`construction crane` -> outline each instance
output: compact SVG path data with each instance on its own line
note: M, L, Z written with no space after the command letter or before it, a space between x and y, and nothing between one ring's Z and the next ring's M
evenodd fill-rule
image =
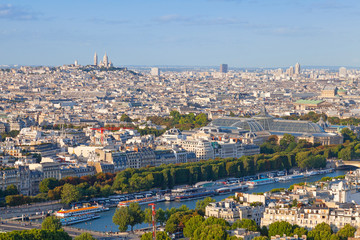
M93 130L100 131L101 135L101 144L105 143L104 142L104 131L117 131L121 129L134 129L130 127L100 127L98 128L91 128L91 130Z
M153 203L149 203L151 204L147 204L152 207L152 222L153 232L152 239L155 240L156 240L156 213L155 204Z

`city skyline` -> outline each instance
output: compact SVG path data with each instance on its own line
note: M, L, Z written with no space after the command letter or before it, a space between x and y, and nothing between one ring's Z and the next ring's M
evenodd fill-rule
M200 66L216 66L224 61L231 67L287 67L297 62L307 66L336 66L355 67L360 65L359 51L356 46L360 36L355 30L359 17L356 11L360 4L355 1L295 1L289 2L278 0L269 2L263 1L224 1L220 0L188 1L164 1L160 0L149 2L140 0L128 2L113 2L79 1L75 3L64 1L60 4L55 2L37 1L30 4L25 0L12 1L0 1L0 20L4 26L0 34L2 47L0 52L1 58L0 65L49 65L53 66L73 63L76 59L82 65L92 64L94 52L108 52L116 66L142 65L155 66L163 65ZM342 15L341 21L333 16Z

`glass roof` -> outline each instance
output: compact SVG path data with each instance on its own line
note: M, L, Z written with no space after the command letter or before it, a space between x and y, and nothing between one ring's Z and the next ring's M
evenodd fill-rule
M233 117L227 118L226 117L222 118L214 119L211 124L214 126L225 127L237 127L237 128L255 132L262 131L264 130L261 124L253 119L249 118L231 118Z
M319 133L326 132L318 124L308 121L287 120L267 118L267 119L238 118L228 117L224 117L222 118L214 119L210 125L222 127L235 127L249 131L255 132L264 131L264 130L277 132L298 133Z

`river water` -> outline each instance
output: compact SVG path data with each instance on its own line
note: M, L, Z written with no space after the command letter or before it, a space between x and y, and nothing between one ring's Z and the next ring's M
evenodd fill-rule
M71 225L73 227L91 230L100 231L111 231L115 232L119 230L116 225L112 221L112 216L114 215L116 208L111 208L110 211L99 213L101 217L97 219L87 222L80 223ZM343 175L347 172L343 170L339 170L332 173L312 176L307 178L297 179L284 182L280 182L264 185L258 186L248 190L247 193L260 192L265 192L275 188L289 188L293 184L303 182L313 182L317 181L326 176L333 177ZM177 208L182 205L186 205L189 209L194 209L198 199L196 200L192 200L180 202L175 201L167 202L161 202L156 204L156 208L169 209L173 207ZM218 201L222 200L229 196L234 195L234 193L230 193L228 194L215 196L211 197ZM143 228L148 226L148 224L141 224L134 226L134 229ZM144 209L149 206L143 205L142 208Z

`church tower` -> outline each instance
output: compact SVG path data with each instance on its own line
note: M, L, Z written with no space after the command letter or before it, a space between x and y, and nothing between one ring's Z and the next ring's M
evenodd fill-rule
M98 57L96 52L95 51L94 60L94 65L97 66L98 64Z
M106 67L110 66L108 64L108 58L106 52L105 53L105 54L103 58L103 65Z

